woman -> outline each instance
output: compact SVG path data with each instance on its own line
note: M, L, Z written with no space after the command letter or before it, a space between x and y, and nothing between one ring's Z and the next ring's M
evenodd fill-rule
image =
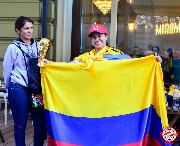
M81 68L83 68L85 69L90 67L93 61L100 60L103 58L114 59L124 59L131 58L127 55L125 56L123 52L117 49L107 46L108 32L104 25L100 24L95 24L89 29L88 33L88 37L90 37L92 42L92 45L95 47L91 51L78 56L78 57L75 58L75 62L81 61L79 62L84 62L86 65ZM162 62L162 60L160 56L156 56L157 61ZM115 54L109 57L105 54ZM121 54L119 55L115 55L119 57L116 58L114 55L116 54Z
M30 18L22 16L21 16L16 20L15 25L15 30L19 37L18 39L13 41L8 47L4 57L3 67L3 71L5 87L8 92L8 99L12 113L14 121L14 135L16 146L25 146L25 131L27 123L29 111L31 112L33 122L34 130L34 146L43 146L44 140L45 140L47 135L46 132L46 128L44 115L44 111L43 107L39 108L32 108L31 103L31 95L32 95L28 89L28 84L27 69L28 57L24 54L26 54L32 58L37 58L38 56L38 42L34 39L32 38L33 32L33 23L34 23Z
M127 59L132 58L128 55L125 55L123 52L118 49L117 49L107 46L108 32L104 25L100 24L95 24L89 29L88 33L88 37L92 38L91 39L92 44L91 48L95 48L90 51L78 56L77 58L76 56L72 62L79 63L77 62L81 62L85 63L84 65L80 66L81 68L86 69L90 68L94 60L95 61L102 60L109 59L107 60L120 59ZM160 62L162 62L162 60L160 56L158 56L160 55L156 56L156 60ZM47 63L50 61L46 59L44 59L42 60L42 62Z

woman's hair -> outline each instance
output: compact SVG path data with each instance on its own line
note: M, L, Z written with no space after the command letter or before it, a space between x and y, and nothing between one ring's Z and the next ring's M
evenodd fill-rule
M15 32L17 28L19 31L24 25L26 22L32 22L30 23L34 24L33 19L32 21L29 17L21 16L18 18L17 19L15 23Z

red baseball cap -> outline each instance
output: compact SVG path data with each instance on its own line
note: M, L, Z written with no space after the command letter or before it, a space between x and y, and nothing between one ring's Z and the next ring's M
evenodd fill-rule
M96 32L108 35L108 32L105 26L101 24L95 24L89 29L88 33L88 37L91 37L93 32Z

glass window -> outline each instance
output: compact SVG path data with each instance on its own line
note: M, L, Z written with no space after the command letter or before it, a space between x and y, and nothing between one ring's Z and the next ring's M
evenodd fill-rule
M170 3L169 1L163 0L154 1L152 0L148 1L134 0L130 5L129 22L133 22L135 26L133 31L129 31L128 43L128 47L129 53L133 55L133 56L137 56L137 54L142 54L146 51L151 51L156 52L162 56L163 60L162 66L164 74L164 83L180 83L180 42L179 44L180 36L180 11L179 7L180 5L180 1L176 0Z
M81 50L79 51L84 52L89 51L91 46L91 41L89 37L88 39L88 31L91 26L95 23L100 23L105 25L109 33L110 31L110 22L111 18L110 9L109 10L106 14L103 10L98 9L97 4L95 6L95 1L91 0L83 0L82 3L82 10L81 27ZM108 42L109 44L109 40L108 38Z
M164 74L164 81L169 82L180 83L180 60L179 62L180 54L180 42L179 44L180 36L180 0L174 0L170 3L169 0L147 0L149 1L141 0L119 0L118 5L117 14L112 14L117 16L117 32L116 47L124 52L129 54L133 57L139 57L144 56L147 52L151 54L156 52L162 56L163 60L162 66ZM102 5L103 4L108 1L113 2L110 0L84 0L82 2L81 34L81 47L80 51L85 52L90 50L91 42L87 35L88 31L92 24L97 23L101 23L105 25L110 34L111 16L111 9L105 12L98 6L96 2L99 1L99 4L103 1ZM109 43L110 38L107 42Z

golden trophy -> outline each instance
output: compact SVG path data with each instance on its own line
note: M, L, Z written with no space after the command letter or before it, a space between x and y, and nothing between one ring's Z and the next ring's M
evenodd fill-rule
M46 38L42 38L39 43L39 53L38 66L40 67L44 67L45 64L43 60L45 57L48 50L50 46L50 40Z

